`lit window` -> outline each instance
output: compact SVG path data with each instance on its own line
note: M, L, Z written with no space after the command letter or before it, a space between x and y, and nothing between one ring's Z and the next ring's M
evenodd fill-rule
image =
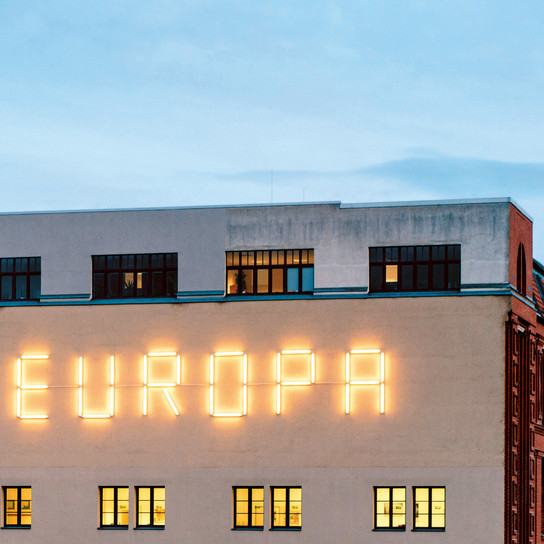
M165 525L165 486L155 486L153 487L136 487L137 519L137 528L149 528L164 529Z
M100 528L128 528L129 520L129 487L100 487Z
M285 294L312 294L314 287L314 258L313 249L293 250L232 251L226 253L226 275L227 295L262 295Z
M296 487L271 487L272 505L272 524L271 529L284 530L301 530L302 514L302 488L298 486Z
M110 298L136 298L175 297L177 292L178 261L176 253L158 253L154 254L97 255L92 256L93 270L93 298L97 299Z
M263 530L264 526L264 487L233 487L234 514L234 520L233 525L234 529L244 529Z
M4 527L19 528L31 528L31 487L20 487L3 487L4 507Z
M406 489L403 487L374 487L374 503L375 501L374 530L404 531L406 524Z
M4 258L0 259L0 297L2 301L39 300L41 289L41 257L25 257L23 258Z
M414 517L413 530L428 530L445 531L445 487L413 487L414 507Z
M369 292L426 291L460 291L460 259L461 247L458 243L454 245L404 246L384 247L369 247Z

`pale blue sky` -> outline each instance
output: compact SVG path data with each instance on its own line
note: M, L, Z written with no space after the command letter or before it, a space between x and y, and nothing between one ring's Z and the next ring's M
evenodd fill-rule
M0 10L0 211L271 202L270 171L274 169L274 202L336 200L347 202L512 196L535 218L535 232L542 241L536 256L544 259L544 1L474 0L443 2L437 0L273 1L94 0L90 2L2 0Z

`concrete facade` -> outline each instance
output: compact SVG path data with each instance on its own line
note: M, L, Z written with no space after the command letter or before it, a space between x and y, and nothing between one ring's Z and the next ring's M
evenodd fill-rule
M32 528L1 531L0 540L7 542L73 543L116 542L267 542L485 543L506 541L505 466L505 382L505 324L514 312L536 312L530 298L517 295L509 282L512 247L510 217L514 204L506 199L484 202L371 206L338 204L7 215L0 216L0 257L41 256L42 301L3 303L0 308L0 431L4 438L0 453L0 486L32 486ZM368 247L378 246L461 243L461 290L450 292L368 294ZM314 295L225 296L225 250L312 248L315 254L315 291ZM91 254L178 252L178 294L173 300L91 300ZM247 415L238 418L210 416L210 354L234 352L247 355ZM380 413L380 385L352 385L350 414L346 414L346 352L372 349L384 352L384 413ZM446 487L446 529L441 532L414 532L412 488L416 486ZM374 531L374 486L406 487L406 532ZM300 531L270 531L270 486L302 486L302 526ZM307 350L315 354L315 384L281 387L281 414L277 414L277 354L285 350ZM233 486L265 486L264 532L233 530ZM130 530L96 530L100 523L98 486L130 486ZM163 531L135 530L135 485L166 487L166 523ZM148 415L143 414L144 355L173 352L181 357L180 384L148 389ZM216 409L235 410L243 395L242 359L237 354L217 368ZM78 416L79 358L84 358L84 412L108 412L110 362L114 356L114 417L90 420ZM352 380L377 380L380 362L371 355L354 364ZM309 372L305 357L284 363L288 379L306 381ZM148 382L172 382L172 366L156 358ZM24 414L47 414L47 419L17 418L17 394L22 395ZM18 391L18 363L24 384L47 384L48 389ZM181 414L176 416L163 395L166 388Z

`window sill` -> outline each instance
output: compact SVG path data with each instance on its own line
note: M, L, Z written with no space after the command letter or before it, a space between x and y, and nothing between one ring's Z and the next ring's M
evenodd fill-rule
M97 527L97 530L128 530L128 525L126 526L105 526Z
M140 526L138 527L134 527L134 530L165 530L165 526Z
M405 532L406 530L406 528L405 527L397 528L389 528L383 527L385 528L375 528L371 530L374 532Z
M445 528L415 528L411 530L413 531L411 532L445 532Z
M263 531L264 529L264 527L234 527L230 530L235 531Z
M13 525L15 526L4 526L0 528L3 530L21 529L25 529L27 530L31 529L31 526L27 525L23 526L17 526Z
M301 527L273 527L268 530L272 531L301 531Z

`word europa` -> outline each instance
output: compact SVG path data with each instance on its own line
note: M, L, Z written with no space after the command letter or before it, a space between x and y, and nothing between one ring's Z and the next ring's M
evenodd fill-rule
M303 387L316 385L316 355L310 350L285 350L276 354L276 381L269 384L248 384L248 355L242 352L220 352L210 355L209 364L209 399L209 415L215 417L241 417L247 415L248 387L252 385L274 385L276 389L276 414L280 415L284 388ZM336 384L345 386L345 413L350 414L350 402L351 388L355 386L370 386L379 388L379 413L385 413L385 354L379 349L367 349L363 350L351 350L345 354L345 382L319 382L325 384ZM143 383L136 387L142 387L142 416L148 416L148 398L151 391L161 390L166 401L175 415L179 416L180 412L171 394L173 388L192 385L181 383L181 355L170 352L147 353L143 358ZM238 404L240 409L236 411L222 411L218 408L216 400L217 394L221 389L221 384L216 381L216 369L227 358L239 365L241 380L238 384L239 390ZM49 389L49 385L23 383L23 365L49 361L49 355L23 355L17 359L17 380L16 409L17 419L48 419L48 414L26 413L24 409L24 397L33 392ZM111 355L109 363L109 409L103 413L87 413L84 409L84 357L78 357L78 385L64 387L78 387L78 400L77 413L80 418L95 419L106 419L114 417L116 388L124 386L115 382L115 357ZM352 372L354 357L374 355L376 363L376 375L371 379L353 379ZM285 369L292 356L302 358L306 368L305 375L300 379L285 379ZM150 381L151 367L154 362L171 363L171 381Z

